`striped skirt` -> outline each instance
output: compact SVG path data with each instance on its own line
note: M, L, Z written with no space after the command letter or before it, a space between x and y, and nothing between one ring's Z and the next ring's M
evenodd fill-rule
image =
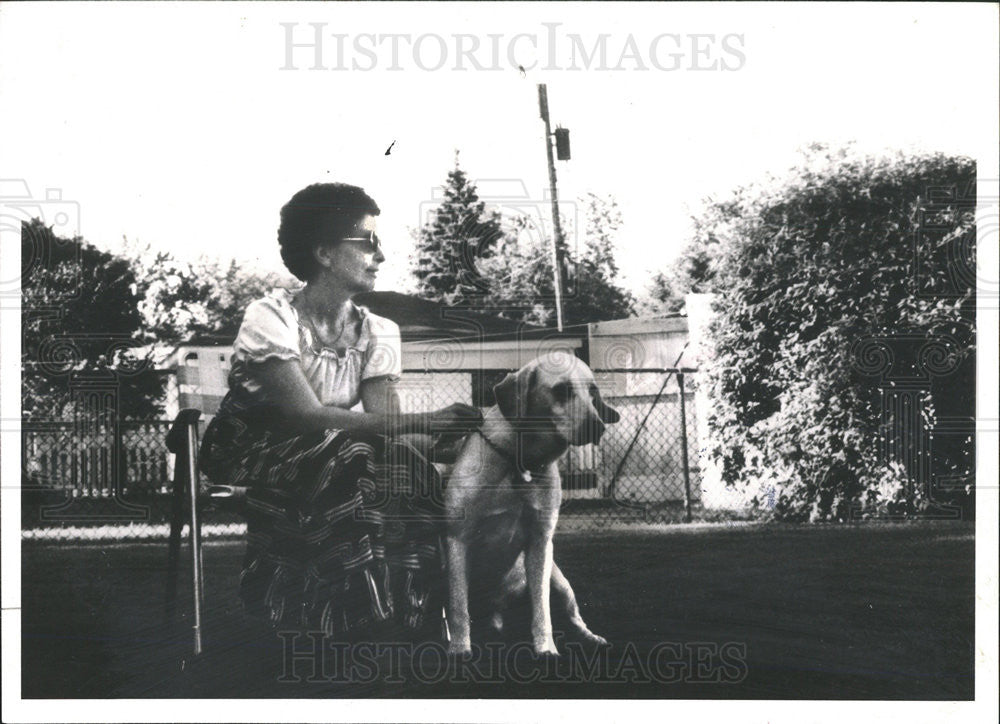
M396 622L413 631L440 624L438 613L444 600L440 533L443 511L441 479L434 467L412 445L377 436L361 438L336 429L292 436L233 415L216 417L206 432L198 462L205 475L216 482L249 487L245 516L248 524L247 545L239 591L248 613L267 619L272 626L320 630L331 636L348 632L369 631L384 622Z

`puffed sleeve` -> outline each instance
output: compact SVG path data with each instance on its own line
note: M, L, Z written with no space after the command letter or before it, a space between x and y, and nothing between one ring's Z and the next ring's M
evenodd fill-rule
M402 367L401 342L400 331L398 325L390 320L370 313L366 318L366 322L369 326L369 337L363 360L362 380L384 377L388 377L397 382L400 378Z
M234 345L234 350L236 358L245 362L259 362L272 358L277 358L285 360L300 359L299 337L298 324L290 307L282 304L272 297L267 297L251 303L247 309Z

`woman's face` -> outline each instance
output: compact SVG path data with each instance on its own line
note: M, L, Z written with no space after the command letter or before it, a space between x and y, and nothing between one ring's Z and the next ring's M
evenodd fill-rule
M328 243L322 244L317 251L317 256L330 282L352 294L370 291L374 288L378 268L385 259L378 242L375 216L367 215L359 220L348 235L328 239Z

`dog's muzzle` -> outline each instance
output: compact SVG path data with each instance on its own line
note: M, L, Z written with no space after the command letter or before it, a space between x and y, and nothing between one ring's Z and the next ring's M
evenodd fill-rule
M582 445L599 443L603 436L608 424L616 424L620 419L620 415L617 410L607 405L597 397L593 402L596 415L589 415L584 427L581 441Z
M614 408L604 403L603 400L598 397L594 400L594 406L602 423L609 424L614 424L620 421L620 413Z

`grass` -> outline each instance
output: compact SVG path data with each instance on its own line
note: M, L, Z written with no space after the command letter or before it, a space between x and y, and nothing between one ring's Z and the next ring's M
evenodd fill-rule
M566 656L552 669L508 648L500 655L506 674L483 683L430 682L410 668L351 671L350 676L325 675L316 681L281 682L281 643L243 618L236 595L242 544L230 541L208 542L204 557L207 585L205 635L206 653L196 661L190 654L190 620L167 619L164 602L166 546L159 543L74 545L31 542L22 546L22 695L27 698L188 697L420 697L938 699L973 698L974 530L970 523L929 522L892 525L806 526L673 526L658 530L579 532L557 536L556 557L575 588L589 626L615 644L599 673L584 674L578 657ZM642 680L656 651L668 651L666 670ZM723 670L734 683L706 682L697 665L701 660L707 672ZM313 664L299 662L300 679L307 676ZM178 603L186 609L189 591L184 588ZM731 668L717 666L726 650Z

